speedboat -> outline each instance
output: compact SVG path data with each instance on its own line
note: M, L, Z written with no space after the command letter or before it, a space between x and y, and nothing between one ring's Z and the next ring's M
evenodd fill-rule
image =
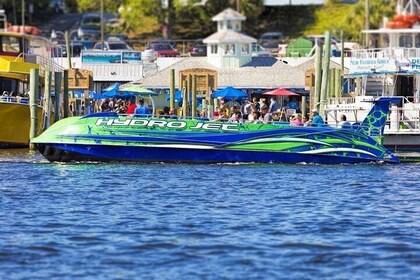
M390 103L399 101L399 98L381 98L376 101L371 111L362 123L347 129L328 127L294 127L286 123L257 124L204 121L192 119L171 119L130 116L120 116L115 113L97 113L82 117L73 117L61 120L53 125L42 134L31 141L50 162L89 161L169 162L196 163L228 163L232 162L259 163L312 163L329 164L374 162L399 163L398 158L381 145L383 129L386 121Z

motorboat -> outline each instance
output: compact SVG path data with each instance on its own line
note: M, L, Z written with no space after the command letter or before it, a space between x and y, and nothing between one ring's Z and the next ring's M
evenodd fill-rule
M316 127L306 126L295 127L287 123L240 123L213 121L203 121L198 119L159 118L144 116L123 116L113 112L92 114L87 116L66 118L57 122L39 136L31 141L46 159L52 162L89 161L122 162L215 163L290 163L311 163L328 164L376 162L399 163L398 157L389 152L382 144L382 134L390 104L400 102L400 98L379 98L375 103L371 111L362 123L348 128L338 128L327 126Z
M420 5L418 0L397 0L396 15L381 28L377 29L362 30L362 34L368 39L368 48L353 51L349 59L348 92L352 92L351 96L329 98L325 110L327 114L328 123L333 124L339 121L340 115L345 114L349 121L358 122L366 116L371 108L371 103L364 102L382 96L398 96L404 98L400 104L391 108L389 119L384 131L384 146L393 151L401 152L410 151L420 151L420 24Z

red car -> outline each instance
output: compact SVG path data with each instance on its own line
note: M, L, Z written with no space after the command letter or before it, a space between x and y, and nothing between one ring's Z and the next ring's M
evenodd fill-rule
M149 44L147 49L153 49L156 54L156 57L179 57L181 53L171 47L171 45L167 43L152 43L150 44Z

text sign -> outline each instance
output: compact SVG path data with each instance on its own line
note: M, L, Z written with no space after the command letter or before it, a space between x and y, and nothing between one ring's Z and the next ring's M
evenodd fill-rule
M92 71L87 70L83 69L72 68L68 70L68 88L71 90L79 90L77 89L86 90L90 90L93 86L93 75Z
M363 74L376 74L395 73L399 70L396 69L398 68L395 59L385 58L371 58L367 59L350 59L349 73L350 75Z
M420 58L418 57L411 57L410 59L409 57L409 62L403 63L401 63L401 71L403 71L409 73L419 74L420 72Z
M81 56L81 62L87 64L98 64L119 63L141 63L141 51L82 51Z

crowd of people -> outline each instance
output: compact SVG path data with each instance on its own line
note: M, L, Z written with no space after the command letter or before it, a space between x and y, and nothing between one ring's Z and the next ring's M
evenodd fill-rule
M204 121L212 120L225 122L246 123L267 124L275 121L288 121L291 126L309 126L320 127L326 124L316 109L312 110L310 115L303 113L299 110L299 105L294 98L280 106L275 97L271 97L268 102L266 98L253 97L251 100L248 99L241 102L236 101L234 98L230 100L220 99L218 107L216 106L212 117L209 117L205 109L198 110L197 115L197 119ZM109 99L103 99L100 105L99 110L103 112L108 112L112 111L121 114L140 116L151 116L152 113L144 99L140 98L136 104L135 99ZM163 118L178 118L177 111L166 106L159 112L158 117ZM296 112L286 120L279 118L279 112L284 111L286 105L288 109L292 109ZM345 115L341 115L341 121L338 126L342 128L347 128L352 126L347 120Z

